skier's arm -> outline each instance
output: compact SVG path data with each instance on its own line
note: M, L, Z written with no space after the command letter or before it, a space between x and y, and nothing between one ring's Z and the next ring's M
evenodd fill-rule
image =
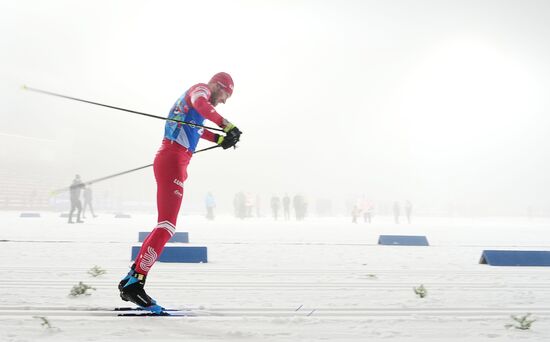
M191 105L205 118L213 122L220 127L224 128L227 125L228 121L226 120L219 114L208 100L206 96L199 93L201 95L195 94L191 94Z
M227 134L224 136L215 134L206 130L203 133L202 137L207 140L214 142L220 145L225 149L235 145L238 142L241 132L238 128L220 115L215 109L209 101L210 93L207 87L199 85L189 93L189 98L192 106L205 118L213 122L223 129Z
M214 133L210 131L205 129L201 137L202 138L209 141L216 143L218 143L219 135Z

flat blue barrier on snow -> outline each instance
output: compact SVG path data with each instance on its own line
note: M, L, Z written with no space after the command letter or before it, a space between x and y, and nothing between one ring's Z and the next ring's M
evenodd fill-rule
M161 262L184 263L207 263L207 247L185 246L180 246L176 247L170 246L165 248L157 261ZM141 246L133 246L131 260L135 260L139 252Z
M383 245L394 245L415 246L429 246L426 236L414 236L392 235L380 235L379 237L378 244Z
M530 251L508 250L483 250L479 264L486 264L494 266L550 266L550 251Z
M34 218L41 217L41 215L40 213L28 212L23 212L25 213L20 213L20 217L23 218Z
M189 241L188 232L176 232L168 242L169 243L188 243ZM150 232L139 232L138 240L139 242L143 242L144 240Z

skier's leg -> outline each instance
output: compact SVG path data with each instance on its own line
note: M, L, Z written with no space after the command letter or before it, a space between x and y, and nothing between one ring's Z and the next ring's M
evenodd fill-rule
M166 243L175 233L177 218L181 204L184 190L183 183L187 177L186 168L189 160L178 160L174 163L170 155L168 157L160 156L155 159L154 169L157 182L157 195L158 221L157 225L149 235L142 245L136 261L136 271L140 273L147 274L154 263L160 255Z
M155 177L157 181L157 193L158 221L157 225L144 241L131 271L119 284L119 289L123 300L131 301L153 312L160 312L164 309L155 303L157 302L147 295L144 290L145 281L149 271L162 252L165 244L175 232L175 226L183 194L183 183L187 176L186 170L191 154L159 153L155 159L154 166Z

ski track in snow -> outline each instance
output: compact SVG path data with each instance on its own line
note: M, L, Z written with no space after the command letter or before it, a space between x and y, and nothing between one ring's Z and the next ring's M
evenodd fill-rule
M527 311L540 317L545 316L550 317L550 308L546 307L535 308L531 307L483 308L406 308L399 309L381 308L337 308L333 307L313 308L303 307L299 309L293 308L254 308L250 307L244 308L235 307L231 308L182 308L181 311L188 311L190 316L203 317L213 316L234 317L336 317L344 317L378 319L391 319L398 317L411 319L421 316L431 316L435 317L448 316L457 318L464 317L473 317L484 318L493 316L500 317L506 316L510 312L522 312ZM115 317L123 312L107 308L99 308L89 307L85 308L69 307L5 307L0 309L0 316L48 316L75 317L88 316L92 317L101 316Z
M3 228L0 234L0 303L0 341L134 341L136 336L145 340L165 341L246 340L252 341L375 340L423 341L427 339L487 341L516 340L549 341L550 335L550 268L494 267L477 264L483 248L550 249L550 221L525 222L521 220L470 220L418 219L419 223L397 226L387 220L369 225L351 225L347 219L309 219L305 222L274 222L268 219L243 221L227 218L209 222L200 217L182 217L180 231L189 231L192 244L209 246L209 264L156 264L148 280L147 290L164 306L175 309L193 310L194 317L118 317L113 308L129 306L118 298L116 285L127 269L130 246L136 242L138 231L145 231L154 221L154 215L134 215L132 219L122 221L103 216L79 226L68 226L57 214L43 213L41 219L27 220L18 218L18 213L4 212L0 216ZM377 246L375 241L379 234L426 235L432 247ZM504 325L513 323L509 315L523 315L530 312L537 320L530 330L506 329ZM80 280L96 289L87 296L72 298L67 294ZM102 266L108 273L95 278L85 273L94 265ZM428 288L428 297L421 299L411 289L421 284ZM52 327L44 327L40 317L46 318Z

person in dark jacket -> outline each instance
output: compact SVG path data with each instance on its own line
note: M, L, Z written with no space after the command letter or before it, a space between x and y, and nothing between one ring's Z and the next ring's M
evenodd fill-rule
M274 219L277 220L280 207L281 207L281 201L279 197L275 195L271 198L271 207Z
M80 198L81 192L85 185L82 182L80 177L77 173L70 187L70 202L71 206L68 219L68 223L73 224L72 217L73 214L76 208L77 211L76 218L76 223L84 223L80 218L81 213L82 209L82 204Z

